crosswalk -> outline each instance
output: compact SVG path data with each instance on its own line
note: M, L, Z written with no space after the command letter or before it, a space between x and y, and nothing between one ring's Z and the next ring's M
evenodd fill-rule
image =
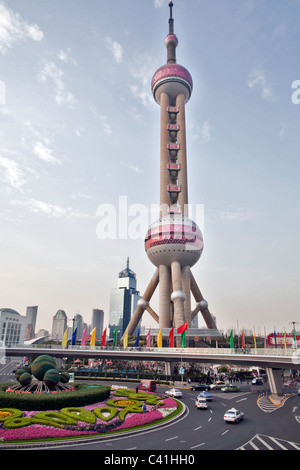
M256 434L252 439L245 444L235 450L300 450L300 443L297 443L260 434Z

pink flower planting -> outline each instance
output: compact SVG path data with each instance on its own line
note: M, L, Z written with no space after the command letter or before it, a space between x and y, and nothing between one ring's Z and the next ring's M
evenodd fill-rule
M135 403L134 412L130 412L130 409L124 414L124 407L129 403L128 396L121 397L119 393L117 403L121 403L123 398L123 406L116 406L118 409L118 414L110 419L110 415L106 420L98 418L99 412L93 424L83 421L77 420L76 425L63 425L59 428L46 424L38 424L34 423L28 425L28 418L33 420L37 412L35 411L23 411L23 418L25 418L26 425L14 428L6 428L4 422L0 422L0 441L4 441L8 442L25 440L46 439L73 437L88 435L95 435L119 430L123 430L152 423L160 420L164 417L164 413L159 411L159 409L176 409L178 405L176 401L171 398L162 397L149 393L149 397L157 398L157 403L155 406L146 404L146 410L142 411L143 400L140 405ZM97 403L82 407L92 413L94 409L98 408L105 413L109 411L109 407L106 403L114 398L115 390L112 390L111 395L107 401ZM100 414L104 418L106 417Z

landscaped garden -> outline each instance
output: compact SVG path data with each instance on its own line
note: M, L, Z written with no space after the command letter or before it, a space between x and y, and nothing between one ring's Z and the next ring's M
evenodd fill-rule
M101 435L114 432L124 432L136 428L160 423L175 416L181 411L181 404L174 399L152 392L137 391L132 389L117 386L91 385L84 383L68 384L68 378L66 374L55 373L50 361L47 368L47 358L39 356L39 367L35 368L34 362L27 371L16 371L17 384L0 384L0 444L13 442L70 438L76 438ZM25 374L31 376L30 381L28 376L20 378Z

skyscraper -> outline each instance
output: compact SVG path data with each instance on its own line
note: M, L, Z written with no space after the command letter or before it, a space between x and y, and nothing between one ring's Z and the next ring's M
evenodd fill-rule
M25 339L26 341L34 338L35 336L35 331L37 314L38 306L28 306L26 312L26 320Z
M119 339L125 331L136 308L140 296L139 292L136 288L137 284L136 275L129 267L129 257L127 260L126 268L119 273L118 282L118 287L111 290L110 300L109 323L110 337L112 337L116 327L117 329Z
M158 69L153 76L151 86L154 99L160 107L160 218L150 226L145 238L145 249L151 262L156 266L156 270L143 296L139 301L136 309L128 327L128 333L132 334L137 325L146 309L158 323L159 328L169 328L173 326L177 328L186 322L189 326L200 310L208 328L215 329L216 325L192 273L191 268L199 259L203 250L203 237L195 222L189 218L188 207L187 158L185 107L191 96L193 87L192 77L186 68L176 63L176 51L178 40L174 32L173 5L172 0L169 4L170 10L169 31L164 43L167 49L167 63ZM159 284L159 313L155 314L149 303L155 290ZM191 310L191 291L196 301L196 307Z
M91 332L95 327L96 329L96 337L98 341L99 339L100 341L103 330L104 316L104 311L101 309L93 309L91 327Z
M60 309L56 313L53 318L52 327L51 339L58 341L62 341L64 333L67 327L67 317L66 312Z

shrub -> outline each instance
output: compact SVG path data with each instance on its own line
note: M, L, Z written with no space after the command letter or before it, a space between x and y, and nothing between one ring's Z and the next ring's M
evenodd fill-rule
M55 410L68 407L79 407L107 400L110 394L110 387L100 385L91 387L87 384L79 383L74 385L75 391L65 391L39 394L27 392L26 393L8 392L4 391L13 384L0 384L0 399L1 407L6 408L16 408L20 410L32 411Z

